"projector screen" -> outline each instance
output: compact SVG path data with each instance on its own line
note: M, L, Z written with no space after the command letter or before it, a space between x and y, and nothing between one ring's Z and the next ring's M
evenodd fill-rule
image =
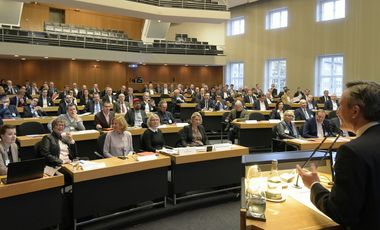
M20 26L21 15L23 6L23 2L10 1L6 0L0 0L0 24L11 25L16 26Z

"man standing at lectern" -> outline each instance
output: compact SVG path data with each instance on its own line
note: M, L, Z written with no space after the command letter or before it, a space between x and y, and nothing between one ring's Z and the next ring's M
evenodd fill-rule
M336 162L334 167L335 175L334 184L330 192L321 185L315 166L311 166L311 173L307 173L297 165L297 170L303 181L306 186L311 189L311 200L316 207L335 221L347 229L380 229L380 151L378 144L380 137L380 85L373 82L350 82L342 95L340 106L337 113L342 122L341 129L353 132L357 135L357 138L339 148L336 158Z

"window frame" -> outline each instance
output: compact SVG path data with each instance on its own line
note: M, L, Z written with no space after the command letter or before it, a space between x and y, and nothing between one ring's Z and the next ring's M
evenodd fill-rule
M346 6L346 0L317 0L316 15L316 21L319 22L326 22L330 21L343 19L346 18L347 7ZM323 5L330 2L333 2L334 6L334 14L332 18L330 19L324 19L323 16ZM336 2L338 2L339 1L344 1L344 13L343 17L341 17L337 18L336 13Z
M236 36L245 34L245 16L239 16L237 17L231 18L227 23L227 35L228 37L232 36ZM240 25L240 28L239 33L233 34L233 23L239 21L240 21L240 24L241 24L242 21L244 24L243 26ZM241 30L242 27L242 31Z
M264 75L265 84L264 88L265 92L270 88L272 83L271 79L272 79L270 74L271 68L270 70L271 64L271 63L285 61L285 75L284 80L285 78L285 83L283 86L280 84L279 83L281 78L280 78L278 74L277 79L275 85L276 83L276 88L281 89L285 86L286 86L287 76L287 59L285 58L270 58L272 59L267 59L265 62L265 77ZM278 73L280 73L279 69L278 68ZM277 65L280 66L280 64Z
M225 82L227 84L234 84L235 88L237 89L241 87L244 87L244 81L245 63L242 61L232 61L227 64L227 69L226 73ZM233 74L232 73L234 64L242 65L242 68L241 66L237 67L240 69L238 70L242 70L242 73L238 73L238 75L242 75L241 77L233 78ZM238 79L237 80L238 83L235 82L234 79ZM241 81L241 84L239 84L239 81Z
M344 69L344 55L340 53L338 54L329 54L317 56L316 60L315 75L315 93L318 97L319 96L323 95L323 91L325 90L329 90L330 95L335 93L338 97L339 96L343 93L344 77L345 76ZM331 72L330 76L326 75L322 75L322 60L325 58L333 58L332 61L330 72ZM334 75L334 70L336 63L334 60L336 58L342 58L342 60L341 75ZM322 88L322 79L324 79L325 78L330 78L330 86L328 89L324 88ZM335 84L334 83L336 78L341 78L341 86L340 90L336 90L337 88Z
M266 15L265 25L265 29L268 30L274 30L283 28L287 28L289 24L289 12L288 7L281 7L283 8L278 8L268 11ZM273 27L272 16L272 15L276 13L280 13L280 18L279 27ZM282 18L282 13L286 11L287 12L286 23L286 25L285 26L281 26Z

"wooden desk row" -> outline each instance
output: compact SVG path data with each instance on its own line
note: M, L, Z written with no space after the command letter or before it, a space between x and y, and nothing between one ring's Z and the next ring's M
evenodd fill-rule
M47 113L51 113L58 112L58 110L59 106L52 106L48 107L42 107L42 110ZM78 110L79 111L83 111L85 107L84 105L79 105L77 106ZM24 107L17 107L17 109L19 113L23 113L24 111Z
M88 222L88 218L101 213L111 213L115 212L122 213L122 209L128 211L128 207L147 201L154 201L153 205L166 205L166 197L173 197L174 203L186 197L176 197L180 193L195 191L203 190L216 189L221 186L233 190L239 183L243 173L240 156L248 154L248 149L241 146L234 145L231 150L212 151L180 156L172 155L158 154L157 159L145 161L137 161L135 157L130 156L126 159L113 158L101 159L90 162L93 163L104 164L100 167L92 170L74 169L71 164L63 165L66 179L72 187L72 208L66 211L73 213L66 216L73 216L74 228ZM32 180L8 185L0 184L0 213L4 219L1 226L5 229L21 229L26 226L30 229L41 229L60 223L62 214L62 199L61 188L64 184L63 175ZM171 181L168 180L168 172L171 168ZM83 223L81 218L87 218ZM221 192L219 189L214 192Z

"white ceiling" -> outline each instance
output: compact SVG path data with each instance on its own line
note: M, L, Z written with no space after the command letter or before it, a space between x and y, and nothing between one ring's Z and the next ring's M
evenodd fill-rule
M235 7L237 6L246 4L258 1L259 0L225 0L223 1L227 2L228 7L230 8Z

